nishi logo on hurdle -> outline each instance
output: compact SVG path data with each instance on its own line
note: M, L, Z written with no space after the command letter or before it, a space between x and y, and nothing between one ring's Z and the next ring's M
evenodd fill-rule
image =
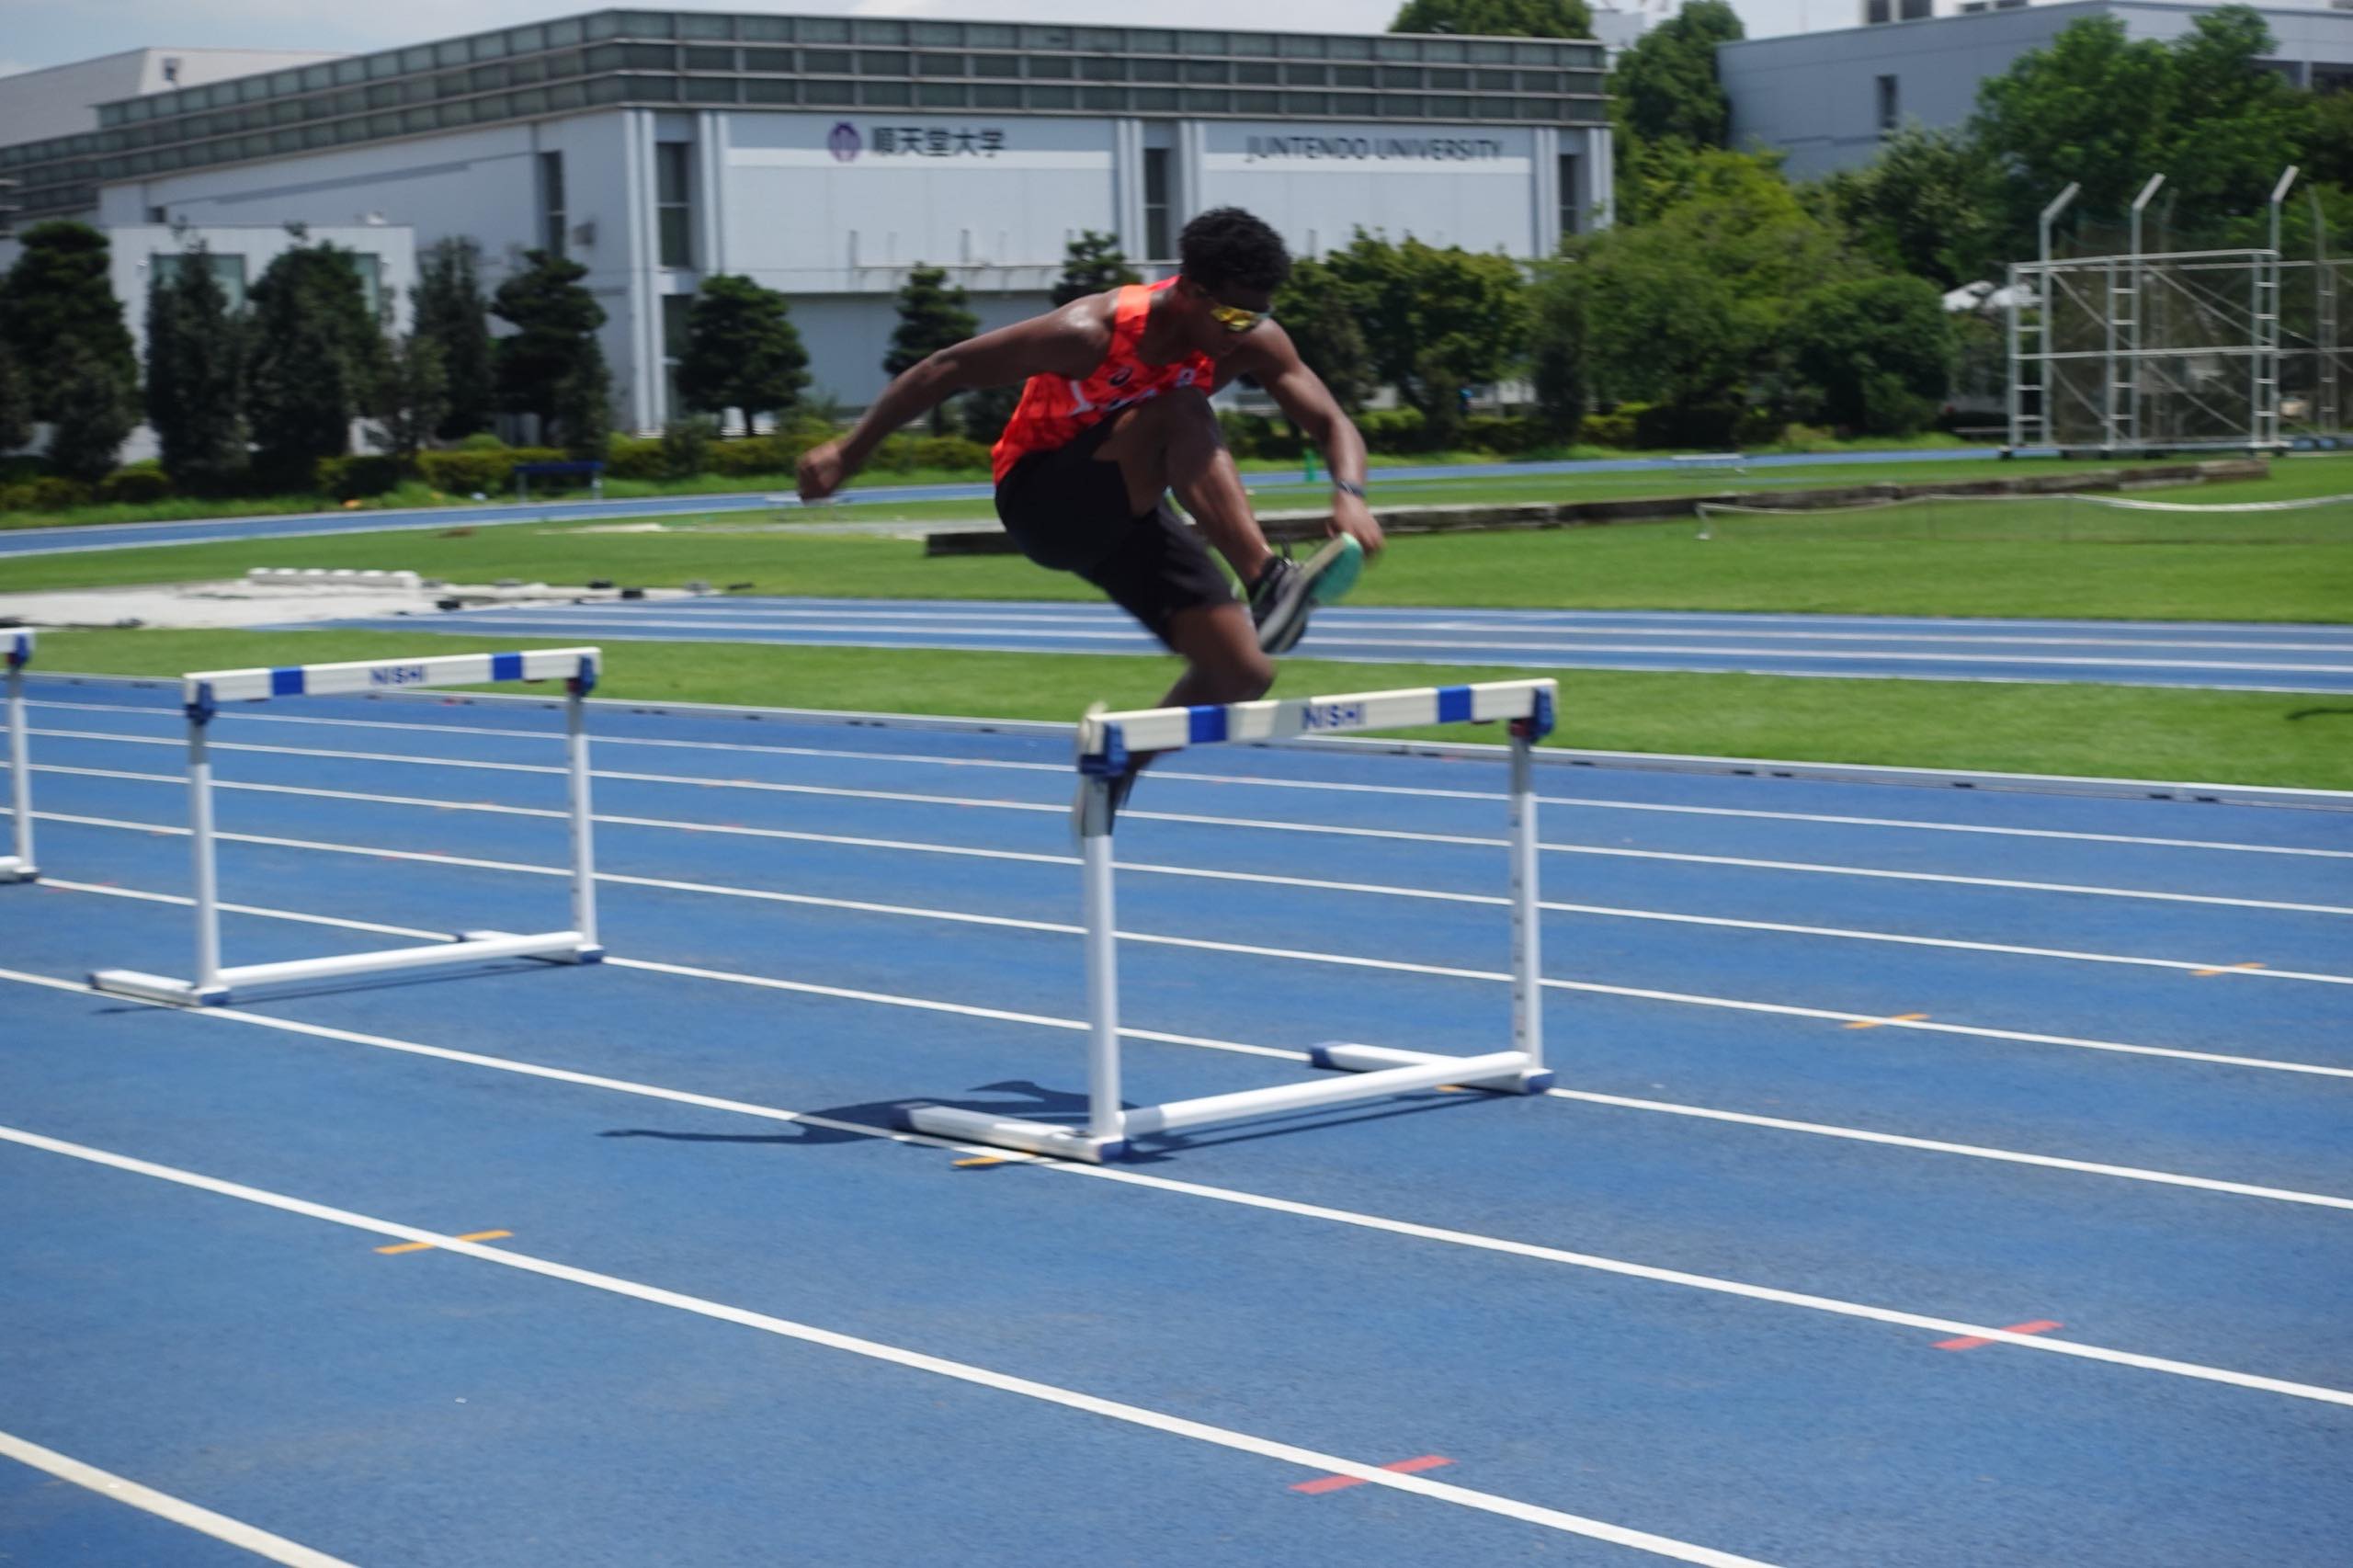
M1531 750L1554 727L1556 682L1534 679L1090 715L1080 725L1082 882L1089 1021L1087 1115L1083 1125L1011 1119L952 1106L914 1107L900 1113L904 1128L960 1141L1097 1163L1125 1157L1136 1138L1453 1085L1505 1093L1540 1094L1552 1083L1542 1051L1537 837ZM1451 723L1501 722L1509 724L1508 863L1511 918L1512 1041L1510 1049L1463 1057L1361 1044L1318 1045L1310 1055L1313 1064L1350 1074L1144 1106L1123 1103L1114 914L1111 784L1135 756L1193 746Z
M33 881L39 879L33 846L33 817L24 669L32 660L36 640L32 630L14 628L0 631L0 656L5 656L6 722L9 734L14 853L0 856L0 882Z
M589 757L584 703L597 683L602 653L597 647L573 648L195 673L183 676L183 699L187 717L190 824L196 893L196 977L183 980L125 969L97 971L90 979L97 989L153 1001L182 1005L222 1005L247 987L509 958L532 958L591 964L602 959L596 926ZM222 704L308 696L354 695L386 690L543 680L565 682L572 908L572 928L531 935L483 931L463 932L447 943L224 968L222 963L211 769L208 733Z

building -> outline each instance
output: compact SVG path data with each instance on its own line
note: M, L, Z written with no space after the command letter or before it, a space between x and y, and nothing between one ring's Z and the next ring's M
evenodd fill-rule
M281 68L301 66L339 57L323 52L211 49L142 48L64 65L0 76L0 147L95 132L100 128L97 105L185 86L191 87Z
M383 225L412 230L419 250L450 235L480 242L492 286L535 246L579 259L610 318L603 336L624 425L651 429L673 414L667 381L688 305L703 276L736 272L790 295L819 390L858 404L879 390L894 294L917 262L945 267L988 325L1042 309L1069 241L1084 229L1111 233L1130 257L1165 268L1188 214L1227 202L1259 211L1304 256L1343 245L1358 227L1531 258L1610 212L1610 153L1602 45L1588 41L1385 35L1318 35L608 10L105 102L95 131L0 149L0 176L18 179L19 222L68 214L115 226Z
M1806 180L1870 162L1885 138L1909 122L1934 130L1960 126L1975 111L1978 85L2029 51L2045 47L2069 24L2085 17L2113 16L2133 39L2169 40L2188 31L2206 6L2179 0L2081 0L2029 6L1961 0L1948 15L1949 0L1934 0L1941 14L1912 19L1908 12L1929 0L1902 0L1896 19L1838 29L1726 43L1717 49L1719 74L1733 110L1733 145L1782 149L1790 177ZM2327 92L2353 85L2353 10L2274 4L2258 6L2279 44L2271 63L2299 85ZM1881 0L1867 0L1866 17L1876 15Z

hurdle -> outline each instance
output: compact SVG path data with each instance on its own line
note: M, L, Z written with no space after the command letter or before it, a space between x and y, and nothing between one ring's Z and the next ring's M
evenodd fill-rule
M39 874L33 848L33 819L28 722L24 691L24 670L33 657L36 637L31 629L11 629L0 633L5 638L6 699L10 743L11 799L14 825L14 854L0 856L0 883L38 881Z
M518 957L594 964L604 955L596 930L589 758L583 702L598 681L600 649L576 648L194 673L183 676L196 903L196 978L191 982L127 969L97 971L89 983L101 991L176 1005L222 1005L240 990L256 985ZM565 680L573 928L529 936L483 931L462 933L445 944L222 968L208 728L224 702L558 678Z
M1552 1084L1542 1055L1536 805L1531 748L1553 728L1557 683L1546 678L1336 696L1091 714L1078 727L1081 858L1089 1028L1087 1117L1083 1126L1009 1119L959 1107L910 1107L899 1113L903 1128L961 1141L1098 1164L1125 1157L1137 1137L1452 1085L1518 1094L1539 1094ZM1111 782L1136 756L1192 746L1467 722L1496 722L1510 724L1508 856L1511 916L1512 1049L1466 1058L1346 1042L1320 1045L1310 1053L1313 1065L1353 1074L1132 1108L1123 1106L1114 914Z

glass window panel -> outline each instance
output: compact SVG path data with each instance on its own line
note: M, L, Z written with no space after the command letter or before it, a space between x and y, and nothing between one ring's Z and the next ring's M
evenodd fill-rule
M1474 89L1488 92L1510 93L1516 89L1515 74L1507 71L1478 71L1472 73Z
M511 81L517 84L530 84L545 80L547 74L547 61L545 57L534 57L517 61L508 70Z
M316 119L326 118L335 112L335 100L344 95L326 96L323 95L303 100L303 111L306 119Z
M1232 36L1230 52L1237 56L1260 57L1271 58L1276 52L1276 40L1267 35L1237 33Z
M1020 32L1021 47L1031 49L1067 50L1073 47L1071 29L1063 27L1041 26L1024 26Z
M1394 94L1383 96L1380 101L1381 115L1391 118L1418 118L1427 113L1427 100L1419 95Z
M1279 53L1287 58L1322 59L1326 56L1326 40L1321 38L1286 35L1279 40Z
M966 26L965 43L972 48L1012 49L1019 46L1018 29L1012 25L975 23Z
M745 102L752 104L791 104L797 101L797 84L789 80L770 80L756 79L745 83Z
M306 68L300 74L301 86L304 90L319 90L331 85L333 74L329 66L323 64Z
M1188 83L1222 84L1230 79L1230 66L1223 61L1188 60L1184 63L1184 80Z
M507 36L513 51L518 53L534 52L545 49L548 45L546 28L537 26L529 26L511 30Z
M676 78L638 75L620 78L628 85L628 97L632 100L651 102L676 102L679 95L679 84Z
M321 123L306 127L303 131L305 148L317 148L332 145L337 130L334 125Z
M1336 85L1346 86L1370 87L1375 85L1375 73L1373 67L1359 65L1356 66L1341 65L1333 68L1333 81Z
M1180 51L1190 54L1224 54L1230 51L1230 39L1224 32L1188 31L1179 35Z
M971 70L974 75L1003 78L1017 78L1021 74L1021 58L1017 55L981 54L971 57Z
M1236 91L1233 96L1235 112L1249 114L1274 114L1281 112L1281 95L1269 91Z
M145 100L134 100L124 106L126 120L140 121L147 119L153 112L153 106Z
M852 71L852 56L847 51L814 50L804 49L801 52L801 69L807 72L847 74Z
M1513 46L1512 57L1518 63L1538 65L1550 65L1554 63L1557 57L1551 45L1537 43L1519 43Z
M507 35L502 32L479 36L471 40L472 56L476 62L504 58L510 51Z
M1340 36L1326 40L1329 57L1337 60L1370 60L1373 56L1371 38L1358 36Z
M1431 117L1444 119L1461 119L1469 117L1471 100L1466 97L1450 96L1431 96L1427 99L1427 112Z
M854 102L856 83L825 79L812 79L803 84L802 97L804 102L811 105L835 106L848 105Z
M258 130L267 125L270 120L269 106L259 105L240 111L234 122L241 130Z
M1509 119L1515 118L1515 102L1509 98L1475 97L1472 100L1472 115L1479 119Z
M725 40L733 37L732 18L722 14L699 13L684 13L677 17L680 38Z
M278 153L290 153L299 151L301 143L301 132L298 130L281 130L272 133L270 140L272 151Z
M684 83L685 100L691 103L710 104L733 104L736 100L736 84L733 79L717 77L691 77Z
M967 105L969 89L964 84L954 82L926 82L919 85L917 101L926 108L961 108Z
M511 98L513 112L518 115L536 115L547 112L550 107L548 96L544 90L533 89L512 94Z
M1328 84L1328 69L1323 65L1292 63L1283 66L1283 80L1286 85L1318 86Z
M706 47L688 47L684 51L684 68L690 71L727 72L735 69L735 51L731 48Z
M477 106L473 101L461 99L441 106L437 112L438 124L444 127L460 126L472 122L477 117Z
M616 14L603 13L586 18L586 37L592 40L602 40L618 36L620 30L620 19Z
M1460 40L1432 38L1422 40L1423 58L1432 62L1461 62L1467 58L1464 44Z
M966 58L961 54L936 53L926 52L916 56L915 67L917 74L927 76L949 77L961 77L966 74Z
M1127 61L1117 57L1095 56L1082 60L1082 74L1086 80L1112 82L1125 80L1127 74Z
M475 113L478 120L486 120L509 117L513 112L511 98L505 95L492 95L474 100Z
M1518 72L1518 86L1522 92L1555 93L1562 90L1563 85L1562 74L1556 71L1524 71Z
M508 85L509 73L507 67L501 65L479 66L461 78L474 91L491 91ZM441 89L446 97L450 85L461 79L455 75L441 78Z
M1173 53L1176 48L1176 35L1171 31L1160 29L1131 29L1126 35L1126 50L1135 53Z
M980 84L973 88L973 102L975 107L986 108L1017 108L1021 103L1021 91L1018 86L1007 84Z
M582 43L587 35L580 19L575 18L550 22L546 28L546 41L549 48L566 47Z
M285 124L298 120L301 118L302 105L299 100L289 99L277 102L269 106L269 118L272 124Z
M678 142L661 142L656 144L656 200L661 203L683 203L688 199L690 144Z
M790 49L772 49L752 48L744 51L744 63L746 71L789 73L794 69L792 52Z
M747 40L765 42L788 41L793 37L791 19L787 17L739 17L739 37Z
M1434 88L1466 89L1470 85L1471 73L1465 70L1450 68L1433 68L1427 72L1428 85Z
M1076 95L1074 87L1046 85L1033 85L1028 90L1028 103L1030 108L1042 110L1069 109L1076 107Z
M1123 89L1117 87L1090 85L1082 89L1081 99L1083 107L1092 109L1117 111L1126 107L1126 96Z
M245 77L235 83L235 96L238 102L254 102L267 97L268 89L265 79L258 77Z
M1377 97L1370 94L1336 93L1331 97L1331 112L1335 114L1370 116L1376 112Z
M1554 100L1529 98L1518 100L1519 118L1524 120L1546 121L1554 118L1553 109Z
M1510 44L1495 41L1473 40L1466 44L1468 59L1474 63L1507 63L1511 58Z
M400 90L400 101L409 104L428 103L438 97L458 96L465 91L464 73L456 73L438 78L419 77L394 84Z
M1174 87L1157 87L1141 86L1133 89L1131 95L1131 108L1139 112L1173 112L1176 109L1177 95Z
M1173 83L1178 79L1179 62L1173 59L1149 59L1131 62L1130 72L1132 79L1139 82Z
M401 117L395 113L381 113L369 117L365 123L370 135L387 137L399 135L401 128Z
M859 102L864 105L878 107L909 107L913 100L912 85L902 81L870 80L860 83Z
M1329 112L1326 95L1319 93L1294 93L1283 94L1283 101L1286 113L1319 116Z
M1278 80L1279 67L1271 62L1241 61L1234 65L1234 80L1245 84L1273 84Z
M907 40L906 23L896 18L861 18L855 20L853 37L859 43L904 44Z
M457 65L466 63L470 57L466 42L462 40L444 41L433 47L434 63L442 66Z
M402 127L404 131L412 133L430 131L436 128L435 111L431 108L421 107L405 110L402 117Z
M624 64L631 69L654 69L666 70L675 67L676 51L673 46L663 44L632 43L622 46Z
M607 44L585 51L583 57L585 67L590 72L606 72L619 69L623 62L623 45Z
M1067 57L1049 56L1031 57L1028 63L1028 74L1031 79L1068 79L1074 75L1075 62Z
M1418 88L1424 85L1424 73L1416 67L1383 66L1380 73L1380 83L1383 87L1403 88Z
M547 89L547 98L551 110L565 110L583 107L589 101L586 89L582 84L573 83L555 85Z
M962 26L954 22L923 21L911 22L910 40L918 46L945 47L952 48L961 46L965 42Z
M829 43L847 43L850 40L850 27L847 19L840 17L797 17L798 36L802 42Z
M887 75L904 76L912 74L912 55L904 51L867 51L858 53L858 73L862 75Z
M1119 30L1097 28L1077 28L1073 29L1073 49L1111 51L1121 51L1125 46L1124 35Z
M620 21L624 36L630 36L667 39L675 35L675 17L670 13L624 12L620 15Z
M584 85L585 100L588 105L603 105L622 102L628 95L628 80L616 75L597 79Z

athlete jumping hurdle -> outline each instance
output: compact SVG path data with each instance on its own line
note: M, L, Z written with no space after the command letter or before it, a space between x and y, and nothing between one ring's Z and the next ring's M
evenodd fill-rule
M896 378L847 436L813 449L799 463L799 492L805 501L834 494L885 437L958 392L1026 381L1023 396L993 453L996 507L1007 531L1029 560L1093 583L1187 663L1162 706L1235 703L1263 697L1275 678L1271 656L1289 651L1302 637L1323 573L1336 590L1358 559L1357 550L1327 548L1304 565L1272 551L1258 525L1208 399L1239 375L1252 376L1324 455L1335 492L1329 531L1371 556L1382 547L1382 532L1365 503L1365 447L1358 431L1269 311L1291 262L1280 237L1260 219L1233 207L1203 211L1182 230L1179 275L1155 285L1120 287L938 351ZM1247 590L1247 613L1196 535L1166 504L1171 490ZM1142 755L1114 784L1115 811L1150 756Z

